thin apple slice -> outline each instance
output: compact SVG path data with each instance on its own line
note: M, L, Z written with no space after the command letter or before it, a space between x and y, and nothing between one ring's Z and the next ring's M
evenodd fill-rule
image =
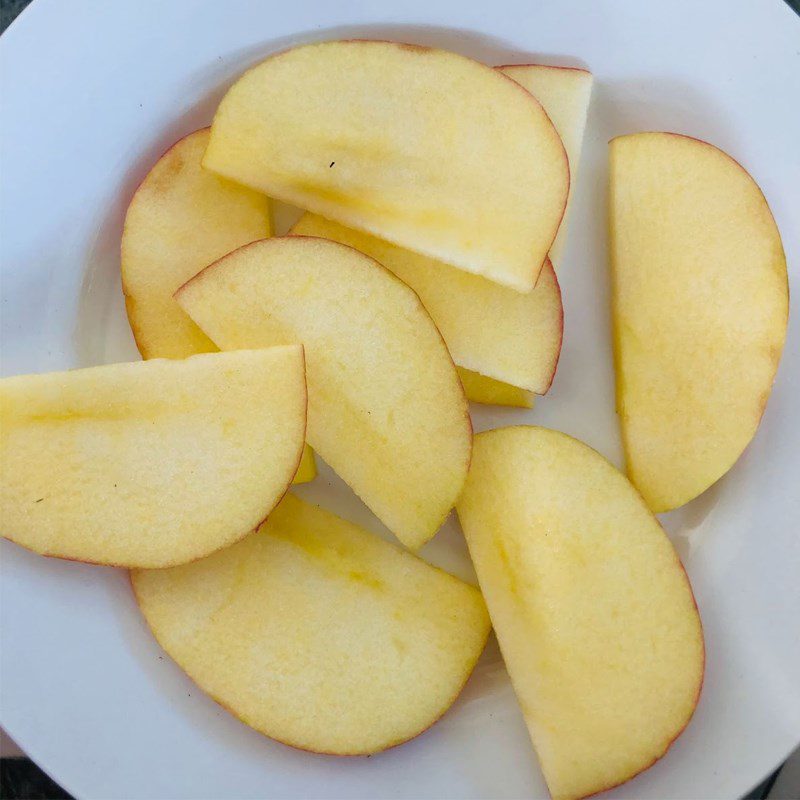
M679 507L704 491L732 467L755 433L768 400L785 340L788 315L788 284L786 262L779 233L764 196L749 174L735 161L714 146L689 137L667 133L644 133L616 138L611 143L611 220L610 243L613 286L614 339L617 374L617 402L629 476L655 513Z
M292 229L291 234L322 237L348 245L374 258L414 289L439 328L457 365L541 395L548 390L556 369L562 341L563 317L560 288L550 262L546 261L536 288L527 294L522 294L487 280L312 214L305 214Z
M143 358L181 358L218 349L174 301L173 292L202 269L238 247L271 234L269 202L264 195L232 182L202 168L201 161L208 144L210 129L205 128L188 135L177 142L159 159L136 190L126 214L121 247L121 270L128 317L137 346ZM313 453L307 446L294 483L311 481L316 474Z
M292 236L259 241L235 251L199 274L175 294L180 305L215 343L224 350L296 342L305 344L309 398L307 441L405 545L416 549L433 536L454 504L465 479L471 453L471 426L462 386L443 340L416 294L376 261L353 249L324 239Z
M549 252L549 257L557 271L561 265L572 198L576 183L593 81L592 72L582 69L538 65L519 65L498 67L502 72L525 88L539 101L551 120L563 143L568 159L570 174L570 184L567 205L557 236Z
M406 741L428 728L451 706L471 672L485 644L490 627L484 603L478 590L371 534L288 494L256 534L206 559L172 569L132 572L132 581L139 605L159 643L202 689L249 726L281 742L315 752L344 755L371 754Z
M506 383L501 382L458 366L458 371L467 399L475 403L528 408L533 408L535 400L535 394Z
M334 41L300 46L273 56L246 72L225 95L215 116L204 166L254 189L523 292L532 290L559 227L569 191L569 167L561 140L541 105L515 82L487 66L447 51L381 41Z
M121 247L121 270L128 317L138 348L144 358L182 358L202 352L212 352L217 349L175 302L172 293L202 269L238 247L270 235L269 200L263 195L201 168L201 160L208 144L210 129L206 127L180 139L159 159L136 190L126 214Z
M163 567L196 559L232 543L254 530L283 496L297 468L303 447L306 413L303 349L295 345L268 350L198 355L185 360L157 360L105 366L65 372L4 378L0 383L0 502L3 536L37 553L69 559L131 567Z
M316 462L313 450L306 444L303 449L301 460L292 482L294 484L300 484L312 481L317 476Z
M561 433L537 427L513 427L476 435L472 467L457 509L497 637L553 800L572 800L599 792L632 778L662 756L689 721L699 697L704 672L704 648L701 624L686 574L666 535L626 478L591 448Z

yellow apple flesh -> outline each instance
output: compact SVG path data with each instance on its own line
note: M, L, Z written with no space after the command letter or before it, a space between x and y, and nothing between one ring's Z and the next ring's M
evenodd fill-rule
M553 800L572 800L594 794L628 780L660 758L688 723L698 700L704 672L704 648L701 624L686 574L668 538L628 480L594 450L564 434L538 427L513 427L476 435L472 465L457 510L496 634Z
M458 366L458 371L467 399L475 403L527 408L533 408L536 396L531 392L519 388L493 379Z
M0 383L0 502L3 536L37 553L75 560L129 567L163 567L199 558L234 542L255 529L285 493L300 462L306 423L306 394L302 348L296 345L267 350L204 354L181 360L154 360L56 373L5 378Z
M142 358L181 358L218 349L174 301L173 293L184 283L208 265L240 246L270 235L271 229L268 199L264 195L225 179L200 167L208 143L210 128L205 128L188 135L177 142L160 158L138 187L127 210L121 244L121 267L128 319ZM316 474L313 452L307 447L294 483L310 481Z
M784 343L788 316L788 288L786 262L778 230L761 190L739 164L714 146L688 137L666 133L645 133L619 137L611 142L611 222L610 241L613 287L613 309L618 408L629 476L655 513L681 506L704 491L731 468L754 435L768 399Z
M466 399L454 365L438 330L415 293L376 261L351 248L324 239L294 236L262 240L233 252L198 275L175 294L181 306L217 345L225 350L297 342L305 345L309 400L307 441L405 545L416 549L433 536L452 507L465 480L471 453L471 427Z
M560 354L563 326L563 312L559 284L548 259L535 289L527 294L522 294L482 278L315 215L305 214L292 229L291 234L322 237L350 246L370 256L389 269L417 293L439 329L455 362L460 366L494 379L543 395L551 384Z
M542 65L516 65L497 68L521 85L538 100L551 120L563 143L568 159L570 174L570 185L566 209L556 238L549 252L550 260L557 271L561 266L572 197L576 184L585 128L593 81L592 73L583 69L557 67Z
M134 571L132 580L138 603L161 646L203 690L247 724L270 737L304 750L341 755L371 754L406 741L428 728L451 706L471 672L485 644L490 628L484 603L478 590L346 521L288 494L256 534L204 560L166 570Z
M208 144L210 128L197 131L178 141L160 158L136 190L126 214L121 247L121 269L128 316L139 350L144 358L180 358L216 350L213 344L180 308L172 296L177 289L202 269L238 247L270 235L269 200L263 195L201 168L201 160Z
M303 208L523 292L532 290L559 227L569 191L569 167L561 140L541 105L515 82L487 66L447 51L379 41L332 41L296 47L273 56L246 72L225 95L215 116L204 166L226 177Z

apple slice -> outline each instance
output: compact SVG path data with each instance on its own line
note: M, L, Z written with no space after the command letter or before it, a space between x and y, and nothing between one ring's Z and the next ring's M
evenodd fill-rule
M300 484L312 481L317 475L316 463L313 450L305 443L303 450L301 459L296 473L292 482L294 484Z
M0 501L3 536L37 553L69 559L130 567L163 567L196 559L232 543L254 530L286 492L300 460L305 433L306 397L302 348L296 345L265 350L198 355L182 361L160 360L111 365L65 372L4 378L0 383Z
M183 358L200 353L217 351L215 346L176 303L172 295L184 283L214 261L242 245L270 235L271 227L268 200L264 195L229 181L201 168L201 161L208 143L210 128L205 128L188 135L177 142L163 155L140 184L129 205L123 230L121 250L121 267L128 319L142 358ZM294 483L310 481L316 474L313 452L306 447Z
M570 174L570 185L567 206L556 238L549 252L550 259L557 271L561 265L572 196L575 187L593 81L592 73L583 69L557 67L542 65L516 65L499 67L502 72L525 88L539 101L551 120L563 143L568 159Z
M305 214L294 227L291 234L323 237L355 248L383 264L416 292L440 330L455 361L458 365L494 379L543 395L552 383L560 352L563 326L563 312L560 289L550 262L546 261L536 288L528 294L522 294L482 278L315 215Z
M173 145L156 163L136 190L126 214L121 247L121 272L129 322L142 357L184 358L198 353L217 350L213 344L180 308L172 296L179 287L202 269L238 247L270 235L269 204L265 196L201 168L201 161L209 140L210 128L205 128L186 136Z
M411 739L432 725L452 705L471 672L485 644L490 627L484 602L478 590L371 534L291 495L287 495L256 534L206 559L170 569L132 572L132 581L138 603L159 643L203 690L248 725L281 742L315 752L344 755L372 754Z
M199 274L175 294L180 305L216 344L225 350L296 342L305 344L309 398L307 440L407 547L418 548L433 536L452 507L465 481L471 450L471 426L462 386L443 340L416 294L377 262L351 248L323 239L293 236L263 240L237 250Z
M532 290L559 227L568 195L569 169L562 141L540 104L517 84L487 66L447 51L382 41L334 41L300 46L273 56L246 72L225 95L216 113L204 166L222 175L287 202L425 254L525 293Z
M458 366L458 371L467 399L476 403L526 408L533 408L535 395L532 393L506 383L501 382Z
M626 478L591 448L564 434L542 428L520 426L476 435L472 466L457 509L497 637L553 800L571 800L600 792L629 779L661 757L690 720L699 696L704 672L704 645L701 625L688 579L668 538Z
M735 161L714 146L689 137L667 133L643 133L613 139L610 150L611 204L610 250L613 282L613 310L618 409L629 476L655 513L679 507L704 491L732 467L755 433L768 400L785 339L788 316L788 277L780 235L763 194L748 173Z

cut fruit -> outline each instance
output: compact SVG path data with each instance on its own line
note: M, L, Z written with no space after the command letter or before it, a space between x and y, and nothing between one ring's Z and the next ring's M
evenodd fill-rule
M159 643L202 689L249 726L281 742L315 752L344 755L371 754L409 740L431 726L451 706L469 676L485 644L490 629L486 608L478 590L330 513L287 495L258 532L236 545L203 560L167 570L135 571L132 580L138 603Z
M172 296L179 287L205 267L240 246L270 235L269 204L265 196L201 168L201 160L208 143L210 128L194 132L180 140L163 155L140 184L132 199L126 215L121 248L122 281L129 321L140 352L144 358L180 358L216 350L213 344L180 308Z
M254 530L286 492L300 460L305 433L306 397L302 348L295 345L267 350L197 355L185 360L154 360L56 373L7 378L0 381L0 502L3 536L37 553L69 559L121 566L163 567L196 559L232 543Z
M200 353L217 351L216 347L179 306L173 298L174 292L202 269L238 247L270 235L269 203L265 196L220 177L202 168L201 161L208 143L210 129L206 127L181 139L164 154L140 184L128 208L122 237L121 256L122 280L128 318L142 358L183 358ZM316 473L313 452L306 446L295 484L312 480Z
M452 507L464 483L471 453L471 426L462 386L443 340L416 294L377 262L351 248L323 239L293 236L260 241L235 251L201 273L175 293L179 303L216 344L225 350L296 342L305 344L309 398L307 440L399 539L410 548L418 548L434 535Z
M701 690L704 667L703 633L689 582L671 543L640 497L623 475L591 448L559 432L533 427L515 427L481 433L475 437L473 461L457 510L498 640L553 799L572 800L599 792L626 781L661 757L690 720Z
M762 192L744 169L726 154L706 142L671 133L644 133L616 138L611 143L611 251L617 402L629 475L653 511L660 512L681 506L704 491L731 468L754 435L767 403L785 340L788 315L788 278L780 235Z
M307 444L304 447L299 466L292 482L294 484L306 483L312 481L317 475L316 463L313 451Z
M468 400L482 404L486 404L527 408L534 408L535 394L506 383L501 382L458 366L458 372Z
M318 236L348 245L374 258L414 289L439 328L456 363L475 372L541 394L548 390L556 369L562 341L563 315L560 289L551 264L547 261L535 289L525 295L487 280L312 214L305 214L290 232L296 235Z
M244 74L225 95L216 113L203 166L269 195L526 293L533 288L561 221L569 190L569 168L562 141L540 104L513 81L485 65L442 50L382 41L334 41L302 46L274 55Z
M556 67L541 65L516 65L499 67L502 72L525 88L539 101L551 120L563 143L568 159L570 174L570 186L567 206L555 241L549 250L549 256L556 270L561 265L571 201L576 182L593 80L592 73L583 69Z

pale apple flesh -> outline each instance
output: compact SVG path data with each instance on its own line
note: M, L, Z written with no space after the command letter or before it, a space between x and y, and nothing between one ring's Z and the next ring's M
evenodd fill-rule
M458 371L467 399L475 403L526 408L533 408L536 396L531 392L525 390L466 369L458 366Z
M490 629L486 608L478 590L348 522L288 494L256 534L206 559L172 569L132 572L134 590L141 609L161 646L203 690L252 728L287 744L314 752L344 755L372 754L411 739L434 723L454 702L483 649Z
M588 70L534 64L526 65L503 66L497 68L532 94L540 103L552 122L562 141L568 158L570 174L570 185L566 209L556 238L549 251L549 257L555 269L559 269L562 263L572 198L576 184L593 81L593 76Z
M545 394L552 382L561 349L563 326L563 311L560 288L551 264L547 260L534 290L525 295L429 258L312 214L305 214L290 231L295 235L318 236L350 246L374 258L414 290L438 327L456 364L472 371L530 392Z
M188 135L174 144L151 169L136 190L126 213L121 246L121 273L128 317L137 346L143 358L183 358L200 353L217 351L216 347L174 300L173 295L178 288L204 268L229 252L249 242L269 236L271 232L269 201L264 195L225 179L201 167L202 158L208 144L210 129L205 128ZM294 483L310 481L316 474L313 452L306 448Z
M217 349L176 303L172 295L178 288L204 268L229 252L249 242L269 236L271 232L269 202L264 195L225 179L201 167L202 158L208 144L210 129L204 128L180 139L154 165L137 189L128 208L122 235L121 256L122 280L129 320L142 357L184 358L202 352L212 352Z
M262 240L235 251L198 275L175 294L181 306L216 344L225 350L297 342L305 345L309 401L307 435L309 443L395 535L410 548L418 548L434 535L452 507L465 481L471 450L471 427L467 402L454 365L439 332L415 293L376 261L351 248L325 239L291 236Z
M655 513L681 506L704 491L731 468L754 435L768 399L784 343L788 316L788 279L780 235L763 194L742 166L714 146L688 137L666 133L646 133L620 137L611 141L611 223L610 238L617 403L629 476Z
M203 354L183 360L153 360L54 373L6 378L0 381L0 501L3 536L37 553L68 559L130 567L163 567L199 558L236 541L254 530L283 496L297 469L303 447L306 418L306 394L302 347L294 345L266 350Z
M701 624L687 576L668 538L628 480L594 450L564 434L542 428L521 426L477 434L471 469L457 511L506 664L553 800L575 800L604 790L630 779L661 757L688 723L698 702L704 671L704 644Z
M561 139L540 104L516 83L485 65L446 51L378 41L332 41L296 47L273 56L246 72L227 92L216 113L204 167L284 201L525 293L533 289L562 219L569 189L569 166Z

